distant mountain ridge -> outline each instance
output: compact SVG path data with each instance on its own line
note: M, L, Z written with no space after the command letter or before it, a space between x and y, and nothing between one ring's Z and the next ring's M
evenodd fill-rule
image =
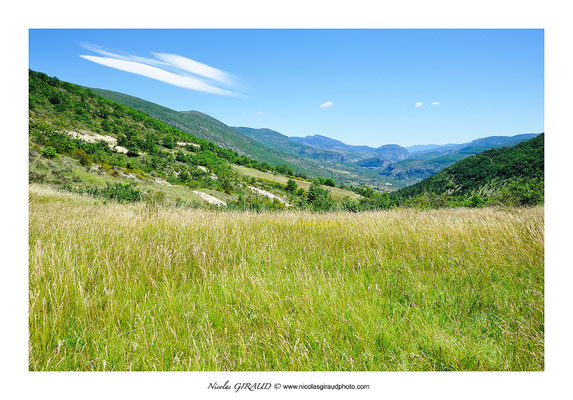
M412 154L419 152L431 150L436 149L445 145L429 144L427 145L419 145L407 146L406 149Z
M335 139L320 135L310 135L305 137L289 137L293 140L299 143L307 144L308 145L321 147L327 149L339 150L362 151L372 151L376 150L375 148L363 145L349 145Z
M270 147L286 152L321 160L327 160L341 162L347 161L343 155L337 152L328 150L315 146L311 146L293 140L287 136L273 130L266 128L257 129L246 127L231 127L241 133L254 139Z
M543 185L544 177L544 133L510 147L504 147L487 150L461 160L443 169L434 175L416 184L397 191L395 195L399 197L413 197L428 193L454 195L467 195L472 194L489 195L512 183L517 183L527 185Z
M286 152L277 147L271 147L236 130L208 115L197 111L176 111L148 101L132 96L102 89L89 89L103 97L145 113L183 131L221 146L245 155L261 162L266 162L272 166L285 165L296 171L302 172L312 177L317 176L326 176L334 178L338 182L349 184L367 184L376 187L384 187L387 179L374 172L352 164L339 162L331 160L319 160L294 152ZM339 155L331 155L334 160Z
M529 133L525 134L520 134L512 136L492 136L476 139L469 142L454 144L437 145L433 144L427 145L416 145L407 147L408 151L412 154L412 157L416 157L426 153L452 151L470 147L489 146L498 146L502 145L509 146L531 138L537 135L536 133Z
M338 152L343 155L349 162L353 162L360 166L377 164L378 165L392 163L408 158L409 154L407 149L396 144L387 144L376 148L364 145L349 145L335 139L320 135L313 135L304 137L290 137L290 139L299 143L306 145Z
M439 145L420 145L410 146L411 152L407 148L394 144L386 144L376 148L363 145L349 145L335 139L320 135L301 137L290 137L269 129L257 129L246 127L230 127L212 117L197 111L176 111L126 94L99 89L91 89L102 96L148 114L170 125L226 148L273 166L283 165L311 176L330 176L341 183L357 185L367 184L379 189L388 190L396 189L416 183L438 172L443 168L471 155L493 148L511 146L536 135L537 134L524 134L512 136L494 136L476 139L468 143Z
M521 142L533 138L539 134L533 133L510 136L493 136L480 138L464 143L453 143L442 145L431 144L410 146L406 148L398 145L384 145L377 148L366 146L358 146L348 145L338 140L319 135L290 138L297 142L341 152L347 160L359 166L376 172L387 179L398 187L414 184L433 175L445 167L474 154L495 148L512 146Z
M520 134L512 136L494 136L476 139L468 143L443 145L439 147L413 153L408 159L387 165L382 168L377 169L378 173L387 178L400 181L405 185L409 185L414 184L433 175L445 167L472 155L480 153L487 150L504 147L509 147L530 139L537 136L539 134Z

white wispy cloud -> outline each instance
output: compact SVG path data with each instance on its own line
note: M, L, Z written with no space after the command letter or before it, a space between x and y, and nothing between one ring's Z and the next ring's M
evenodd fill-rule
M440 104L440 102L439 101L435 101L430 104L433 106L439 106Z
M230 74L224 71L179 55L164 53L150 53L156 58L149 58L113 52L98 46L87 44L81 44L84 48L100 55L101 56L87 55L80 55L80 57L92 62L109 67L143 76L186 89L226 96L238 96L238 94L228 88L237 86Z
M415 104L415 108L416 107L418 108L423 106L424 104L421 102L416 102Z
M333 106L333 102L329 101L328 101L324 103L319 106L320 108L324 108L331 107Z
M194 74L201 76L223 83L232 84L232 79L229 74L221 70L185 57L174 54L162 53L151 53L169 65Z
M257 111L256 114L259 115L263 115L263 111Z

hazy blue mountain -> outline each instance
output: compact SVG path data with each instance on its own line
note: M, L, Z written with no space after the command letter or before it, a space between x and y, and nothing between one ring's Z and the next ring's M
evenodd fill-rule
M498 190L511 183L529 185L533 184L543 186L544 176L544 134L539 134L530 139L509 147L501 147L489 150L470 156L447 167L430 177L414 185L407 187L396 192L396 196L407 198L427 193L457 195L465 195L476 193L483 195L490 195ZM478 142L480 143L499 143L494 140ZM522 137L527 135L518 135Z
M394 144L389 144L378 147L375 151L380 157L387 160L391 162L396 162L404 160L408 158L410 154L407 149L401 146Z
M273 166L280 165L285 165L296 171L302 172L312 177L317 176L333 177L337 182L348 184L367 184L377 187L384 187L386 182L385 178L373 171L352 164L320 159L316 159L296 153L283 151L266 145L253 138L248 136L205 114L197 111L176 111L136 97L116 92L100 89L90 89L103 97L145 113L183 131L216 144L224 148L231 149L242 155L246 155L260 162L266 162ZM340 157L332 154L332 158Z
M421 181L435 174L444 168L468 157L492 149L506 147L510 147L539 135L540 134L521 134L513 136L495 136L477 139L467 143L452 145L445 145L440 148L427 151L418 152L410 155L408 159L382 167L376 170L384 177L398 181L405 185L411 185Z
M410 154L416 153L418 152L427 151L439 148L442 145L433 144L430 144L426 145L415 145L406 147Z
M232 127L232 128L245 135L250 137L267 146L287 153L294 154L320 160L327 160L339 162L345 162L346 158L338 152L326 150L316 146L312 146L297 142L289 137L273 130L265 128L258 129L246 127Z
M452 153L462 149L467 153L473 151L473 154L489 149L506 146L512 146L522 141L530 139L539 134L529 133L510 136L493 136L476 139L470 142L456 144L434 145L419 145L411 146L407 148L410 153L412 158L426 158L426 159Z
M291 137L291 139L299 143L302 143L307 145L320 147L325 149L329 149L337 151L344 151L367 152L371 152L376 150L375 148L367 146L361 145L349 145L335 139L320 135L311 135L313 136L299 137Z

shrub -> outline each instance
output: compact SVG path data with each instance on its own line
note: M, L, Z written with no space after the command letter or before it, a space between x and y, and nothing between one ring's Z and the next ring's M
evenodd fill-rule
M97 189L87 192L93 195L115 200L122 203L125 202L134 202L141 201L142 197L141 191L134 187L133 184L125 184L117 183L113 184L107 183L106 188L102 189Z
M294 193L297 189L297 184L293 179L289 179L287 182L285 189L288 192Z
M144 196L145 205L148 212L157 212L158 208L159 207L164 205L166 196L164 191L158 190L160 191L151 191L147 192Z
M325 178L323 182L324 185L332 187L336 187L336 184L333 178Z
M328 211L332 209L334 205L334 201L330 196L329 192L324 189L319 188L318 186L313 183L309 189L307 196L307 200L311 208L316 211Z
M485 203L483 199L478 195L476 194L477 195L473 195L469 200L468 198L467 205L470 207L482 207Z
M46 182L47 175L45 173L37 172L30 170L29 173L29 183L41 183Z
M389 209L393 207L395 203L394 202L387 193L375 192L373 190L369 197L364 197L360 199L359 204L361 210L368 210Z
M522 182L514 181L499 190L494 197L493 202L499 205L510 206L531 206L545 203L544 202L544 185L543 181L527 182Z
M47 158L57 158L58 155L54 147L49 146L42 151L42 155Z
M163 136L162 143L163 147L170 148L168 149L173 149L175 146L175 142L171 136L165 136L164 138Z
M80 149L75 149L74 153L74 157L79 160L80 164L85 167L89 167L90 166L92 162L91 158L84 150Z
M354 212L358 212L359 210L359 206L356 201L352 200L350 197L346 196L342 199L342 203L341 205L342 209L347 211Z

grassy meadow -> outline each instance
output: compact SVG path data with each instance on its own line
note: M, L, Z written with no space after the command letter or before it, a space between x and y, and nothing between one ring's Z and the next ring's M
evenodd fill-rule
M290 178L280 174L260 171L256 169L238 165L232 165L231 168L235 171L244 176L248 176L272 182L278 182L276 183L286 184ZM360 199L362 196L352 191L320 184L320 188L328 191L332 198L337 199L341 199L345 197L348 197L352 199ZM306 180L296 179L297 186L308 191L311 186L311 182Z
M333 370L544 370L544 207L513 209L447 209L423 211L412 209L357 213L265 212L259 213L152 207L145 204L120 204L58 191L39 185L30 185L29 208L29 370Z

